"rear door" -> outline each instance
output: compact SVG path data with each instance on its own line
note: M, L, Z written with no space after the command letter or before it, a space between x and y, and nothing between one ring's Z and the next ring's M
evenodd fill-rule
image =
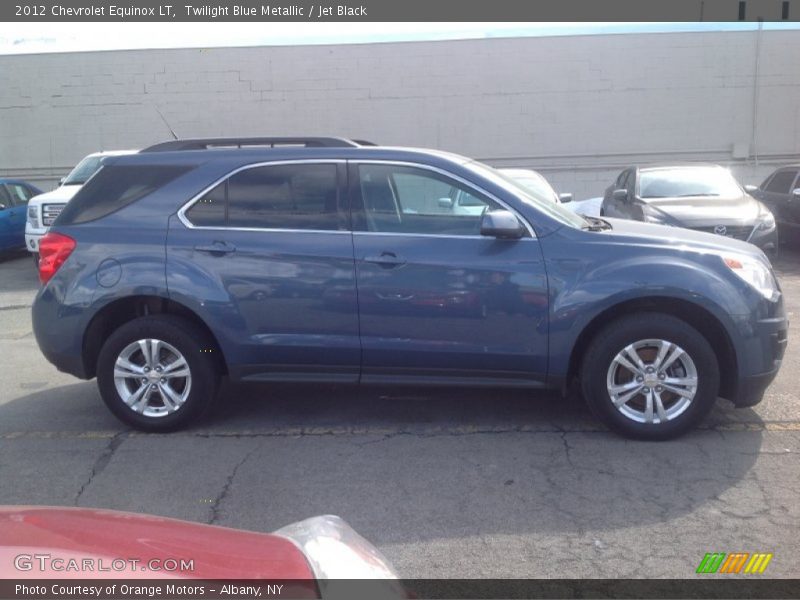
M439 383L488 383L513 380L531 386L545 381L547 367L548 313L547 285L541 249L531 229L524 239L504 240L479 235L482 212L505 208L499 201L450 174L422 165L363 161L349 166L362 348L362 381L373 382L400 380ZM468 197L468 211L444 200L459 196Z
M171 220L167 247L168 283L172 297L193 307L218 334L233 377L255 380L293 380L357 381L360 358L352 239L342 186L346 175L343 161L294 161L253 165L238 170L202 194Z

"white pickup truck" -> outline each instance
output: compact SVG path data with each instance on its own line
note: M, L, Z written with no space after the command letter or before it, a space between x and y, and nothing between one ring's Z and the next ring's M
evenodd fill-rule
M121 150L117 151L106 151L89 154L61 181L59 187L51 191L32 197L28 203L25 236L26 248L33 254L34 260L38 264L39 241L67 203L90 177L101 167L103 158L108 157L135 153L137 150Z

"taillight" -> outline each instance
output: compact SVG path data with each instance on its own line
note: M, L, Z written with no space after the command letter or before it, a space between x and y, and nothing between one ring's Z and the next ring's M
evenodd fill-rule
M49 281L67 259L76 246L76 241L65 235L53 232L48 232L41 239L39 243L39 276L40 280L43 284Z

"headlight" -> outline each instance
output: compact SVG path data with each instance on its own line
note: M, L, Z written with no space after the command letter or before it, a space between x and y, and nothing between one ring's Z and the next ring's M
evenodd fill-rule
M29 206L27 212L27 219L29 224L34 228L38 228L38 209L36 205L32 206Z
M777 284L770 268L760 260L754 258L738 255L725 255L721 257L725 265L740 278L747 283L767 299L773 299L778 292Z
M758 229L762 231L768 231L774 229L776 226L776 222L773 213L767 210L766 212L760 214L759 217Z

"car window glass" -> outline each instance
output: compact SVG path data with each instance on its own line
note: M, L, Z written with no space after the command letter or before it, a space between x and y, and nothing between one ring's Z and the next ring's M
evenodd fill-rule
M9 193L4 185L0 184L0 206L1 204L0 210L11 207L12 205L11 198Z
M160 165L108 165L101 168L77 193L65 206L55 222L61 225L83 223L104 217L152 193L187 172L192 167Z
M742 193L740 186L727 169L716 167L692 167L675 168L654 168L641 171L639 185L639 194L642 199L655 198L670 198L699 196L714 197L736 196Z
M765 190L765 191L775 193L788 194L798 172L794 170L784 170L776 173L769 182Z
M337 230L346 228L346 222L339 208L336 164L297 164L259 167L243 170L228 179L228 227L241 227L281 229Z
M98 171L101 166L103 157L99 156L90 156L83 159L64 179L61 185L83 185L94 173Z
M17 205L27 203L32 194L28 188L21 184L7 184L7 187L12 199L13 204Z
M485 210L501 209L500 205L476 191L448 177L428 170L405 166L364 164L358 167L360 190L367 230L378 232L453 235L479 235L481 218Z
M192 205L185 213L186 218L195 226L210 227L221 227L226 225L226 188L227 182L222 182L207 193Z

